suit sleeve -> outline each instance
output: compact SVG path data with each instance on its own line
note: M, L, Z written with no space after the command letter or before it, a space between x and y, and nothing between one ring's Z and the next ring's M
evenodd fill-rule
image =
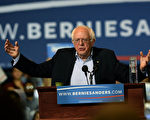
M36 63L28 59L21 54L20 57L19 61L16 63L14 67L18 68L20 70L24 73L26 73L33 77L43 77L41 78L46 77L51 77L51 73L53 68L53 62L52 60L48 61L46 61L40 64L36 64Z
M59 53L58 51L51 60L43 62L43 63L38 64L28 59L21 54L20 55L19 61L17 63L14 67L15 67L22 71L23 72L28 74L33 77L49 78L52 77L53 65L54 67L55 62L57 57L56 57Z

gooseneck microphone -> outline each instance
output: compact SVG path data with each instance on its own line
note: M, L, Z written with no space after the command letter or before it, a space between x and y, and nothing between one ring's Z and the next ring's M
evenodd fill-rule
M88 69L87 65L85 65L82 67L82 71L85 72L86 76L87 76Z
M93 71L89 72L91 71L88 71L88 66L87 65L83 65L82 70L85 74L87 80L87 84L90 85L92 85L93 83L93 75L94 77L96 70L97 72L98 66L99 65L95 65L94 64ZM87 73L90 73L89 78L89 82L88 80ZM90 80L90 84L89 83Z
M87 76L88 69L87 65L83 65L82 70L85 74L87 82L88 86L89 84Z

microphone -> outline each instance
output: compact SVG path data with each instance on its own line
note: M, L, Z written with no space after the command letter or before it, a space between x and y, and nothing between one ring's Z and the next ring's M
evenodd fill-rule
M82 68L82 71L86 73L87 75L88 69L87 64L86 66L85 64Z
M87 76L88 69L87 65L83 65L82 70L85 74L87 80L88 86L89 84Z
M98 69L98 65L94 65L93 67L93 71L89 72L91 71L88 71L88 66L87 65L83 65L82 70L85 74L87 81L88 85L92 84L91 85L93 84L93 76L97 70ZM91 84L89 84L87 76L87 72L90 73L89 79L90 83Z

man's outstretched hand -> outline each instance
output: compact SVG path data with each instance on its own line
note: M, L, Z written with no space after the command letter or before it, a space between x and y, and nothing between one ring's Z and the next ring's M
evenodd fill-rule
M11 44L9 40L7 39L6 38L5 46L4 46L6 53L10 54L9 55L15 59L19 54L19 46L17 41L16 40L15 45Z
M148 64L150 60L150 50L149 50L146 56L144 56L142 50L140 53L140 70L144 70L144 69Z

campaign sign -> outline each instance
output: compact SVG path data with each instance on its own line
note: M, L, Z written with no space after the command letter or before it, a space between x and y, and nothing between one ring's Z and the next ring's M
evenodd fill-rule
M122 84L103 84L99 85L90 85L72 86L58 86L57 89L57 104L79 104L90 103L98 103L115 102L123 102L124 100L124 85Z

